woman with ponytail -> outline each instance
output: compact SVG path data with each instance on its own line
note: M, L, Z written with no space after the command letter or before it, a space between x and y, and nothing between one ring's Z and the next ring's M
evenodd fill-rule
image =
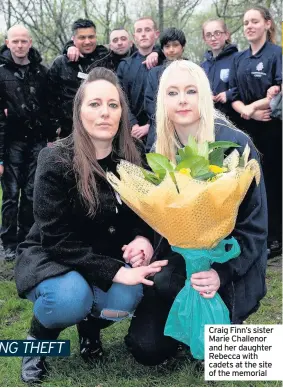
M282 122L271 118L270 99L281 91L282 79L282 52L281 47L275 45L275 24L269 10L261 6L253 6L244 13L244 34L250 45L248 49L240 53L235 57L231 71L229 85L233 90L232 108L244 118L243 128L252 138L255 144L262 155L262 163L268 202L269 234L268 238L269 252L271 257L282 252L282 247L282 165L281 161L282 153Z

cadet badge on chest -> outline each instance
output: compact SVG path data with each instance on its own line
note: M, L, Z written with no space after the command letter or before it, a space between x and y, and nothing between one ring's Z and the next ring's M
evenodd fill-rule
M266 74L267 73L263 72L264 68L264 66L263 62L259 62L256 66L256 71L251 72L252 75L256 78L261 78L262 76L266 76Z

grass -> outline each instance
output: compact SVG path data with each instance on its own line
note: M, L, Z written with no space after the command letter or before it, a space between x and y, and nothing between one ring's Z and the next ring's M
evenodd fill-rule
M204 382L203 373L196 368L196 364L184 360L176 365L174 370L167 370L163 367L145 367L136 363L126 349L123 340L129 324L128 320L114 325L103 331L102 340L106 355L103 364L89 366L85 364L78 354L78 339L75 327L68 328L61 334L60 339L71 339L71 356L67 358L55 358L49 359L50 373L43 386L114 386L118 387L139 386L165 386L208 387L212 386L231 387L282 387L282 382L266 381L240 381ZM14 281L1 280L0 285L0 339L24 339L28 330L32 312L32 304L28 301L19 299L17 295ZM282 285L280 268L269 267L267 274L268 294L264 299L260 309L248 319L247 323L254 324L282 324ZM19 379L21 359L13 357L2 358L0 360L0 386L4 387L13 386L26 386ZM2 264L2 274L11 271L11 265L3 269L6 264L0 263L0 270Z

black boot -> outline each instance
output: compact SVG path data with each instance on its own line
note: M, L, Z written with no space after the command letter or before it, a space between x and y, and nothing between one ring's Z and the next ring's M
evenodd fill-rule
M77 326L79 336L80 350L80 354L85 362L95 362L101 360L103 356L103 350L100 338L100 330L109 326L114 322L112 321L96 318L89 314L85 319L80 322Z
M22 364L21 378L25 383L32 384L40 383L44 377L47 371L47 366L45 360L46 356L37 356L33 357L28 355L27 357L23 357ZM56 340L60 333L61 329L47 329L33 316L29 333L27 340Z

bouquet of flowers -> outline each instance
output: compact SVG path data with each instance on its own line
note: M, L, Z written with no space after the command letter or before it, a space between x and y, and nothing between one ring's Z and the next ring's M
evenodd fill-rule
M222 263L240 255L240 248L235 238L225 239L234 229L239 207L254 177L258 185L260 178L260 167L255 159L248 161L250 150L248 144L241 157L237 150L238 144L226 141L197 143L191 136L186 147L179 149L175 165L162 155L154 153L147 154L147 161L152 171L149 171L125 161L121 161L117 168L120 179L112 173L107 173L107 179L112 186L120 195L123 201L131 208L155 230L169 241L173 250L181 254L184 258L186 263L187 279L184 287L177 296L168 317L164 333L188 345L195 359L204 359L204 324L226 324L230 323L228 310L218 293L212 299L204 298L190 286L190 278L193 273L209 270L213 262ZM226 158L224 153L231 148L235 149Z

